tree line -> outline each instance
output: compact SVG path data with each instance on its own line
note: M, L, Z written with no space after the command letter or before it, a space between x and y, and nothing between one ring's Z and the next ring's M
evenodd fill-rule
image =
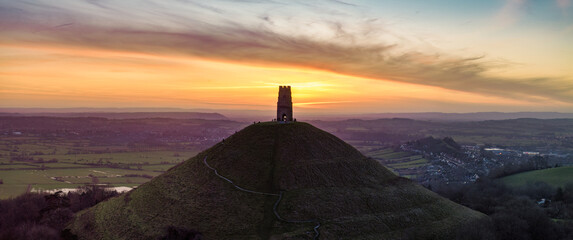
M434 186L433 190L443 196L455 202L488 215L492 223L473 226L466 229L476 234L466 234L460 235L459 239L496 239L500 240L511 239L534 240L573 239L573 184L569 184L562 187L555 188L543 182L532 183L520 188L510 188L498 181L486 178L482 178L474 184L458 185L448 185Z
M37 239L54 240L77 240L77 237L65 228L73 218L77 212L88 208L108 199L119 195L115 190L111 191L96 184L79 187L78 191L66 193L60 191L52 194L32 193L26 193L14 198L4 200L0 200L0 239L21 240ZM164 235L157 239L166 240L185 239L198 240L202 239L202 235L196 231L179 227L167 226L164 231Z
M96 185L82 186L75 192L64 193L60 191L52 194L30 193L26 193L14 198L4 200L0 200L0 239L11 239L15 240L24 239L45 239L49 240L66 239L74 239L70 235L62 234L62 230L73 217L75 213L95 205L119 194L115 191L110 191L102 187Z

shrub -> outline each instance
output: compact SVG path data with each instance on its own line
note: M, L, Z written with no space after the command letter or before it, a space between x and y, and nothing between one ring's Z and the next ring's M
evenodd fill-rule
M15 198L4 200L0 200L0 239L60 239L60 233L65 226L73 217L75 212L79 211L92 206L111 197L119 195L116 191L108 191L103 188L94 185L82 187L76 192L71 192L67 194L60 192L48 195L33 193L26 193ZM61 236L65 239L74 239L73 236Z

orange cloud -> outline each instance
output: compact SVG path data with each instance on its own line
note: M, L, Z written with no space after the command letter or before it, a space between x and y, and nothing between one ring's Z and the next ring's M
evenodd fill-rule
M573 83L569 76L562 77L510 78L489 75L490 71L498 67L485 57L468 58L442 53L426 53L404 46L408 42L390 41L385 39L402 39L386 28L376 25L369 19L359 22L364 27L359 31L348 31L355 26L333 20L324 24L316 23L318 36L313 38L311 33L291 34L296 28L267 15L241 21L232 19L233 13L207 3L182 5L190 14L184 14L177 9L162 9L151 13L162 17L151 18L140 11L128 11L124 3L77 1L69 6L40 1L36 3L20 2L3 3L4 7L0 9L0 26L3 30L0 41L4 49L27 51L42 49L46 54L24 53L20 52L18 56L34 55L2 62L3 94L13 94L26 90L31 94L44 91L31 83L44 81L50 91L65 96L104 96L119 101L123 98L182 104L193 102L201 107L219 107L234 104L255 108L273 101L274 92L261 95L263 91L284 83L295 85L302 103L320 102L347 103L352 96L362 102L374 102L381 99L429 99L437 101L476 102L532 103L540 100L560 104L573 104ZM509 1L501 14L512 21L522 1ZM388 92L386 98L380 98L368 88L382 89L395 84L394 92ZM376 79L378 84L364 85L371 79ZM159 6L166 3L149 1ZM30 82L18 82L25 78ZM415 90L417 95L408 95ZM3 60L12 58L4 55Z

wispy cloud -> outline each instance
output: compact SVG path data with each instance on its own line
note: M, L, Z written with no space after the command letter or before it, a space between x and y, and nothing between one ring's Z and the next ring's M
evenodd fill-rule
M568 9L571 5L572 4L571 0L556 0L558 6L563 9Z
M571 15L570 10L571 5L572 7L572 1L570 0L556 0L556 3L557 5L561 10L563 16L568 17Z
M295 106L309 106L318 105L333 104L348 103L355 102L353 101L330 101L326 102L306 102L294 103Z
M0 44L47 44L173 55L185 55L250 64L265 64L303 67L324 70L349 75L434 86L461 91L535 101L539 99L550 99L562 102L573 103L573 80L541 77L515 79L491 76L488 71L500 67L485 56L471 58L456 56L441 52L426 52L408 45L409 36L403 36L383 24L380 20L366 19L348 21L342 13L356 7L340 2L335 9L322 10L338 16L322 15L300 18L298 10L308 8L312 11L320 6L305 5L289 9L280 8L283 4L270 1L252 2L238 10L234 5L222 7L211 2L202 4L178 2L176 6L171 6L162 1L149 1L141 2L144 6L135 7L123 2L71 1L67 7L61 1L14 2L0 1L0 28L3 33L0 37ZM524 0L509 0L500 13L500 19L508 24L515 22ZM250 9L251 14L240 13Z
M504 5L497 14L495 18L496 22L496 27L501 28L505 28L510 26L518 22L525 9L526 0L506 0Z

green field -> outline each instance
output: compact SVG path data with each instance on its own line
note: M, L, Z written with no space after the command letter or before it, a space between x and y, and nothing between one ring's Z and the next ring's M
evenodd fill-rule
M406 157L411 155L410 153L404 152L395 152L391 149L383 149L385 150L377 151L372 153L368 153L369 155L370 156L374 158L385 159L397 159Z
M137 186L143 183L192 157L221 138L242 127L245 123L226 121L194 119L167 119L165 113L154 115L162 118L124 119L110 119L95 117L0 117L0 199L14 197L27 191L51 190L59 188L73 188L87 184L108 184L112 186Z
M63 154L45 154L40 157L46 160L57 159L57 162L45 162L11 161L6 156L0 159L0 179L2 183L0 187L0 199L4 199L17 196L28 191L43 191L64 188L73 188L92 183L105 184L116 187L121 186L135 187L164 172L179 163L196 155L198 151L153 151L151 152L128 152L116 153L67 155ZM41 148L41 146L33 145L18 145L19 149L30 151ZM111 163L120 167L110 167ZM61 144L58 148L64 148Z
M0 199L4 199L22 194L29 190L37 191L64 188L75 188L79 186L96 182L100 184L108 184L111 186L136 186L150 180L150 177L159 175L162 172L147 170L138 170L89 167L84 168L62 169L57 168L42 170L0 170L0 178L3 182L0 186Z
M415 155L411 153L407 152L397 152L390 148L384 148L382 149L375 149L368 151L363 151L364 154L377 160L396 174L408 178L413 179L417 178L420 172L416 169L423 167L429 164L429 161L421 155Z
M544 182L554 187L562 187L566 184L573 183L573 167L557 167L559 168L554 168L538 170L525 172L512 175L499 179L508 186L515 187L521 187L526 185L529 183Z
M420 167L428 164L428 160L425 159L420 156L415 156L406 159L401 162L389 164L387 165L391 167L392 168L405 168Z

